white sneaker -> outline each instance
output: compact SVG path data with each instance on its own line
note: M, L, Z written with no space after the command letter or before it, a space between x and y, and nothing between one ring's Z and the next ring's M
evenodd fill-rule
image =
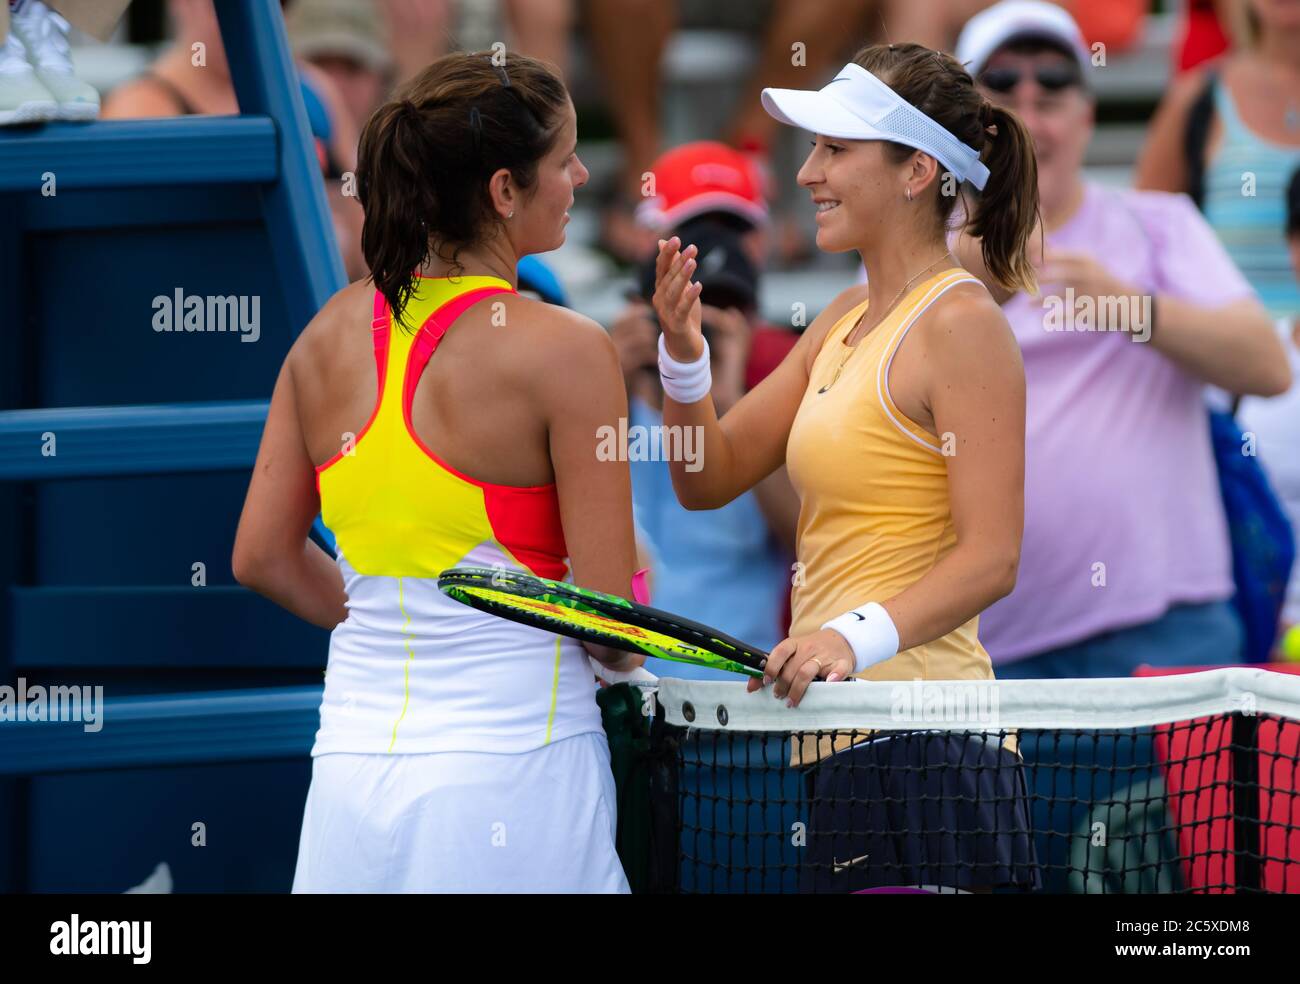
M100 98L94 87L75 77L67 37L69 23L38 0L24 0L11 13L11 34L20 40L38 80L54 96L58 106L57 118L65 120L92 120L99 116Z
M25 48L11 32L0 46L0 126L59 119L59 106L56 98L38 79L26 58Z

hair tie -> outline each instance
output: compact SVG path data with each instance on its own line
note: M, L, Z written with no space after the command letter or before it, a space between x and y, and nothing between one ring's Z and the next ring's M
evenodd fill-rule
M987 101L982 104L980 112L980 120L982 128L987 135L991 137L996 137L998 133L998 128L994 122L995 110L993 105Z
M491 55L488 59L499 76L503 87L510 88L512 84L504 67L491 60Z

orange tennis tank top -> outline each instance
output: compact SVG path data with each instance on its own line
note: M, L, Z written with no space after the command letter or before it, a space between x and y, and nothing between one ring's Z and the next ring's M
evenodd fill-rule
M824 622L869 602L883 602L922 578L955 544L943 442L901 413L889 392L888 373L894 354L916 320L952 286L977 280L961 268L940 272L918 286L850 352L845 342L869 302L851 308L828 332L813 365L809 383L793 423L787 445L787 468L801 502L796 543L797 568L792 591L792 637L817 631ZM878 680L947 679L992 679L991 659L977 639L978 616L938 639L902 652L865 670L861 677ZM848 359L835 383L822 393L846 355Z

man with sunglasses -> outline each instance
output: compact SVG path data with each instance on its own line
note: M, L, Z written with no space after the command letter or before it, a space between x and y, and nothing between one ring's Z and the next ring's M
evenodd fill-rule
M1000 677L1128 676L1137 665L1195 665L1233 663L1242 653L1242 626L1229 601L1234 591L1228 535L1202 397L1206 383L1237 393L1274 395L1289 386L1287 363L1267 314L1186 196L1105 188L1084 178L1081 167L1094 124L1091 54L1070 14L1054 4L1008 0L971 18L955 50L989 99L1022 117L1036 150L1044 250L1039 268L1040 296L1006 296L1003 307L1022 350L1027 380L1025 523L1018 586L981 617L980 634Z

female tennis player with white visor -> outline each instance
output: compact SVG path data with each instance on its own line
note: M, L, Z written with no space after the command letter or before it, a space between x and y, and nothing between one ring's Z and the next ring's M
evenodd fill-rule
M1027 249L1037 219L1036 169L1029 135L1016 116L985 101L962 66L947 54L907 44L867 46L821 91L764 89L763 105L777 120L813 133L812 149L796 178L817 207L817 245L826 252L858 251L870 281L843 291L816 318L781 365L719 420L709 396L709 355L701 331L693 248L674 238L660 244L655 305L661 323L660 366L665 392L664 424L703 428L702 468L670 462L675 491L687 509L716 509L759 482L785 461L800 501L790 635L772 651L763 680L750 681L793 706L813 680L991 679L991 663L977 636L978 614L1014 587L1022 532L1025 378L1015 339L986 286L959 265L948 249L949 221L961 197L970 241L979 243L981 274L1005 288L1034 289ZM947 829L1003 830L1005 838L962 837L962 844L1005 861L992 868L965 867L946 883L972 888L1028 880L1031 869L1013 863L1028 840L1016 769L966 770L969 783L1009 784L971 793L1011 809L1008 817L939 818ZM836 855L925 853L923 836L866 846L835 844ZM862 744L840 755L880 755L897 764L925 753L918 745L897 741Z

